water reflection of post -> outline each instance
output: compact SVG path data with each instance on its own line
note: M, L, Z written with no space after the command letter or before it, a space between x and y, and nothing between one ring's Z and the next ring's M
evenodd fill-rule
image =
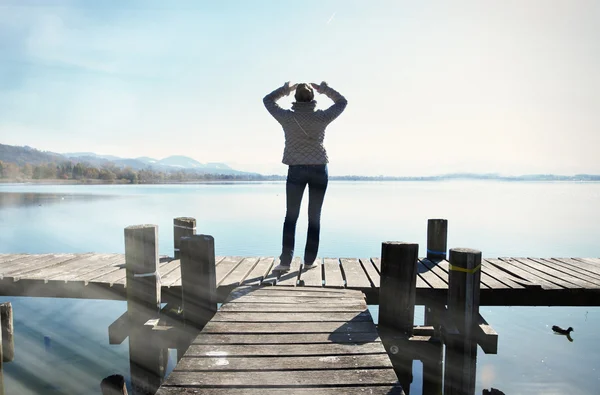
M475 393L476 363L477 349L476 326L479 315L479 304L481 251L469 249L451 249L450 254L448 304L448 311L449 317L456 327L460 335L447 338L446 347L444 394L452 394L470 395Z
M134 395L149 394L154 394L160 385L166 364L167 350L161 348L162 344L152 335L154 325L147 324L148 320L155 318L158 314L161 300L160 283L158 276L158 243L157 236L158 230L156 225L127 226L125 233L126 274L127 294L127 305L129 324L129 348L131 379L132 390Z

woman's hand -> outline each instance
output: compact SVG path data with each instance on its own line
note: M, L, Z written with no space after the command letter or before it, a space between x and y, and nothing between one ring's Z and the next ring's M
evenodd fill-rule
M291 83L292 82L288 81L284 84L285 89L286 87L287 93L288 95L295 90L297 89L298 83L291 85Z
M315 83L311 83L311 85L319 94L326 86L327 88L327 83L324 81L322 81L320 85Z

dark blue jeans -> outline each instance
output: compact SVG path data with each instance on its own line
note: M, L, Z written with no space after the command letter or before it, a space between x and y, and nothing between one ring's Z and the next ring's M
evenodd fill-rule
M280 259L282 265L290 265L294 255L295 235L296 225L299 215L302 198L307 184L309 191L308 220L307 242L305 247L304 260L307 263L311 263L316 259L319 245L320 223L321 211L328 183L328 172L327 165L290 165L288 171L286 186L286 215L283 228L283 232L282 253Z

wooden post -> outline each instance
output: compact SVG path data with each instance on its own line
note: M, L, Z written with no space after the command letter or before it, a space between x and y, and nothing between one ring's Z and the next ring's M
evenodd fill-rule
M382 246L381 259L381 273L379 303L379 320L380 334L399 380L406 394L408 395L412 378L412 358L402 351L404 342L413 334L418 252L418 244L398 242L383 242Z
M100 384L101 390L102 395L128 395L128 394L124 377L121 375L112 375L103 379Z
M441 395L443 392L443 346L441 342L435 346L435 352L431 351L422 359L423 369L423 383L422 394Z
M447 227L448 223L446 219L428 219L427 236L427 258L431 260L441 260L446 259L447 241Z
M14 340L13 317L12 306L10 302L6 302L1 304L0 305L0 313L1 329L3 357L3 362L9 362L13 361L14 357Z
M182 356L192 339L212 318L217 310L217 296L214 238L208 235L195 235L181 238L181 269L182 289L183 317L188 337L178 349L178 360Z
M448 223L446 219L429 219L427 229L427 259L435 262L436 261L446 259L447 241L447 225ZM444 308L444 301L433 301L424 306L425 311L424 320L425 325L434 327L437 335L439 335L440 317Z
M481 252L473 249L450 249L450 263L448 301L448 312L450 319L458 330L460 336L451 336L446 347L446 352L444 394L474 394L475 384L477 348L476 328L479 316L479 304L481 265Z
M158 269L159 258L158 251L158 225L138 225L125 228L125 244L126 278L127 304L128 313L131 325L136 325L144 322L158 313L160 309L161 296Z
M416 293L416 285L418 250L418 244L398 242L382 242L380 291L379 300L379 325L403 334L412 335L414 323L414 313Z
M145 324L149 319L158 317L161 299L160 281L158 271L158 227L154 225L140 225L125 228L126 289L127 293L127 304L130 330L129 335L129 348L131 380L134 395L154 394L162 381L163 353L152 335L152 328Z
M191 236L196 234L196 219L189 217L179 217L174 219L174 259L180 259L180 239L183 237Z

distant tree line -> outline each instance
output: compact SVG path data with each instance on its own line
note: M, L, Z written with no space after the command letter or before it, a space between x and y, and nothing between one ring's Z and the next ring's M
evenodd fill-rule
M87 180L99 180L103 182L114 183L118 182L135 184L140 183L161 183L207 181L264 181L281 179L281 176L264 176L256 174L212 174L182 170L168 172L151 170L151 168L138 170L127 167L118 167L114 165L105 165L99 168L85 163L75 163L70 161L59 163L50 163L34 165L30 164L18 165L14 163L0 161L0 178L19 181L30 180L79 180L83 182Z

